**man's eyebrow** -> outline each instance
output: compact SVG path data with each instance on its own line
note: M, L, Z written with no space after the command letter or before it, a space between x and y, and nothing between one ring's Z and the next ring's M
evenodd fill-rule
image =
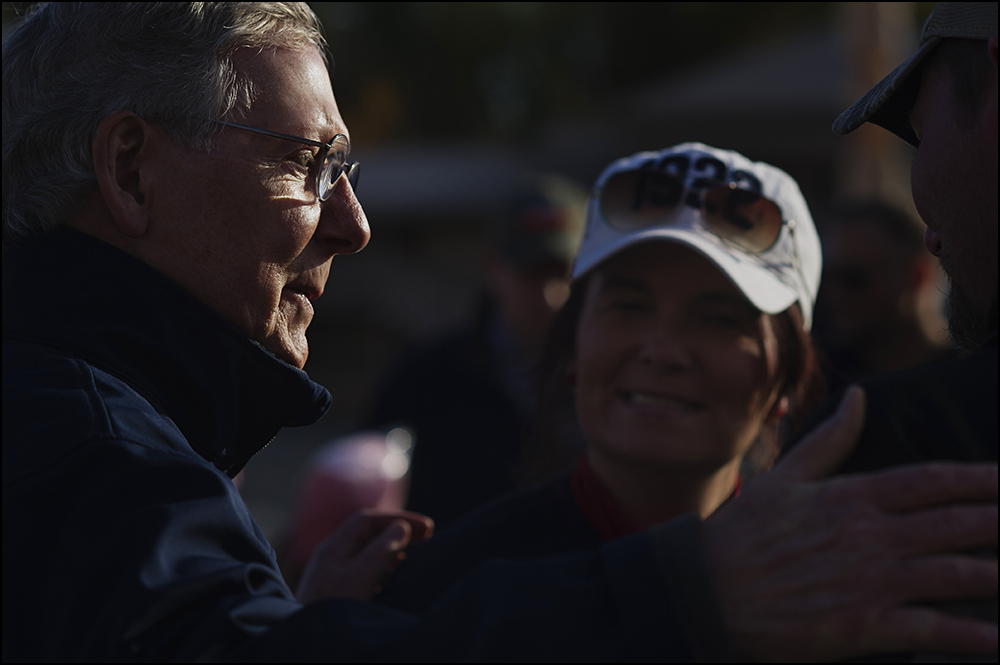
M322 122L323 132L330 134L327 138L321 139L325 142L332 141L334 137L340 134L344 135L350 143L351 138L347 128L343 120L324 114Z

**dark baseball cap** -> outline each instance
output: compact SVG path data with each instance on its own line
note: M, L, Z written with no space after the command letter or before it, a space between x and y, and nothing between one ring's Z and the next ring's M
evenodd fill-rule
M917 50L906 60L838 117L832 128L835 134L847 134L867 122L881 126L915 147L920 144L910 124L909 112L915 97L915 90L906 95L906 84L921 62L944 38L953 38L985 40L997 31L997 3L959 2L942 2L936 6L924 24Z

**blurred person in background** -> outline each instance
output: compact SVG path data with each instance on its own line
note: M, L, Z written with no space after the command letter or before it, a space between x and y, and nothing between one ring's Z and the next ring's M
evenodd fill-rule
M479 258L487 289L472 327L405 351L381 381L368 425L376 427L402 425L415 432L407 508L431 516L440 529L468 511L516 488L518 464L535 410L532 387L533 372L548 327L569 293L569 268L580 236L586 192L569 179L553 174L527 176L495 217L489 246ZM563 435L570 447L580 445L572 429Z
M410 612L422 612L465 572L491 557L528 558L589 549L692 511L703 519L740 491L743 475L768 469L777 455L783 420L798 423L823 396L809 332L815 296L820 283L821 249L810 213L795 181L783 171L735 152L687 142L658 152L643 152L613 162L598 178L587 211L585 238L574 263L571 296L552 326L541 360L542 405L534 444L546 464L551 464L557 429L568 415L577 419L586 441L585 451L553 481L504 498L468 516L413 552L376 601Z
M823 353L823 363L829 389L836 391L859 379L953 358L955 353L948 345L936 260L924 248L922 226L901 210L880 201L837 205L822 215L818 224L822 240L824 259L822 286L817 299L816 336Z
M864 417L859 393L849 392L842 410L772 471L704 521L692 514L604 544L596 551L478 569L420 618L362 602L375 580L425 521L395 514L330 540L297 595L286 587L273 554L230 479L284 425L307 425L329 407L330 395L304 373L313 300L323 292L334 255L359 251L369 240L367 221L354 193L358 168L349 159L349 136L333 96L319 22L306 4L267 3L56 3L39 5L5 35L3 46L3 660L557 660L828 659L921 645L969 653L996 653L996 630L907 605L917 579L926 584L919 599L962 596L996 586L996 570L958 556L961 566L933 567L929 554L955 551L996 532L996 468L928 464L876 475L822 480L852 446ZM935 511L944 504L953 520L944 526ZM882 503L902 485L906 501ZM899 543L909 533L921 533L920 542Z

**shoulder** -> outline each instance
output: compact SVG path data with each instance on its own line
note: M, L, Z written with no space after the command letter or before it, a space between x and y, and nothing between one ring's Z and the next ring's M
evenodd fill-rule
M543 484L502 497L469 514L408 554L408 558L396 573L377 602L417 614L443 594L454 582L480 564L493 559L523 560L600 547L601 540L578 511L568 488L568 481L561 479L555 482Z
M175 424L121 379L72 354L50 346L5 339L3 345L3 481L5 486L20 476L32 474L70 455L88 444L116 442L120 445L160 449L164 454L186 456L193 455Z
M871 379L862 383L866 391L867 403L865 428L855 453L845 466L844 471L870 470L900 463L935 460L985 461L997 459L998 422L996 405L998 401L998 368L997 349L995 345L966 357Z

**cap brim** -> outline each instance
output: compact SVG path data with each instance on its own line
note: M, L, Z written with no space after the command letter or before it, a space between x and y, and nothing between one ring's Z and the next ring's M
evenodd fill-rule
M756 308L768 314L776 314L784 311L799 300L799 295L796 291L750 257L728 251L709 240L702 234L681 228L654 227L641 232L624 236L618 242L606 244L601 251L589 254L584 262L578 262L573 269L573 279L577 279L609 257L631 246L652 241L668 241L688 246L703 255L725 274Z
M835 134L843 135L852 132L866 122L870 122L886 129L916 148L919 144L919 140L913 130L909 120L910 101L901 103L897 94L922 61L941 40L935 36L921 46L914 54L873 87L839 116L833 124L832 129Z

